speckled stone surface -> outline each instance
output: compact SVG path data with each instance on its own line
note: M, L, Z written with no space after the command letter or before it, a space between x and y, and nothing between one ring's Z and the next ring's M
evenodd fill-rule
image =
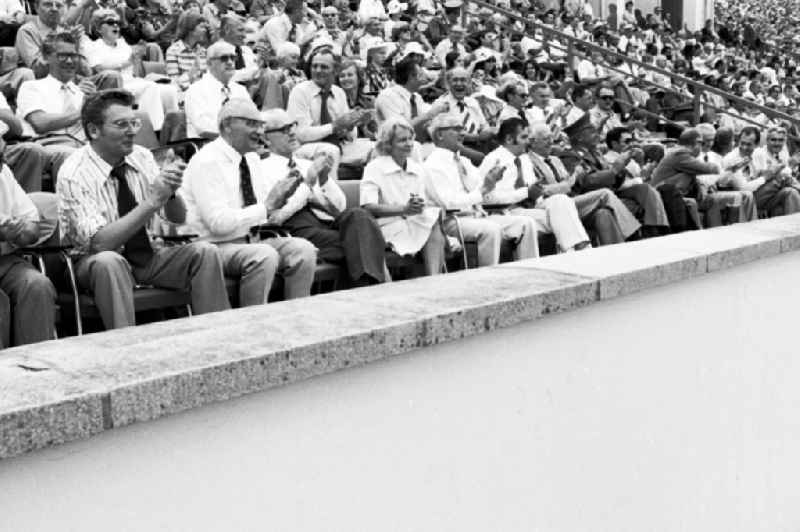
M406 352L565 311L605 299L680 280L800 248L800 215L512 263L450 274L322 295L303 299L176 320L0 351L0 459L52 445L89 436L106 430L289 383Z

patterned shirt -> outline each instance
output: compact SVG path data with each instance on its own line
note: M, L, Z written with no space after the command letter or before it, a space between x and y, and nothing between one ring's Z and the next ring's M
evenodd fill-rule
M166 65L166 73L182 90L186 90L190 84L198 80L207 70L206 49L202 44L198 43L190 49L183 40L177 40L167 49L165 57Z
M68 242L74 246L76 254L82 255L90 254L91 240L100 229L119 219L117 197L118 189L116 179L110 176L112 168L89 144L72 153L63 164L58 174L57 185L59 220L62 231ZM138 204L147 197L147 189L155 180L159 173L159 169L150 151L135 144L133 152L125 157L126 168L125 177ZM153 234L161 234L159 229L161 221L154 215L148 223L148 234L154 248L160 247L158 242L153 241Z

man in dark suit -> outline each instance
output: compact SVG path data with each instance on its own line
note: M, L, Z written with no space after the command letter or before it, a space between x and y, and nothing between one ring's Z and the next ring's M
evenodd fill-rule
M564 129L570 140L573 155L576 163L583 163L589 170L572 188L578 194L601 188L609 188L643 224L642 232L643 236L655 236L669 229L670 225L662 198L657 191L647 184L633 184L626 182L630 174L625 168L632 157L630 152L625 153L614 163L608 163L597 150L596 146L602 141L587 112L579 119Z

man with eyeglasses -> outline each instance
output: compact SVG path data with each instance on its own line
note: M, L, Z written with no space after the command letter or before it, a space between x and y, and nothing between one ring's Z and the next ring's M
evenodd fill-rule
M48 156L47 169L55 182L60 166L69 155L87 140L80 119L80 110L85 97L95 93L97 89L93 82L86 78L78 80L77 73L81 58L73 34L66 32L61 32L48 35L42 46L43 53L48 65L49 73L45 78L24 82L17 96L17 114L23 121L23 134L36 137L48 135L44 149Z
M597 92L596 105L590 109L589 114L592 124L599 132L604 137L611 129L624 126L618 114L613 109L615 98L615 94L614 90L608 87L600 87Z
M291 231L292 235L307 239L318 248L318 258L328 262L345 265L352 284L358 286L388 281L385 257L386 244L381 230L372 216L361 207L347 208L345 195L331 174L330 161L326 164L326 155L317 156L314 161L293 157L299 144L296 137L296 124L284 110L272 109L263 113L266 146L270 154L261 161L264 173L274 180L294 180L298 183L296 189L281 208L269 217Z
M218 41L207 48L207 60L208 70L199 80L191 84L185 94L184 106L187 119L187 137L214 139L219 135L218 122L218 116L223 104L232 99L251 99L246 88L232 80L236 70L236 58L235 47L230 43L223 41Z
M67 27L61 23L66 13L66 3L62 0L38 0L36 4L36 18L25 23L19 30L16 37L15 47L23 63L28 67L39 77L47 73L47 63L42 51L42 46L47 36L52 33L67 31ZM76 39L80 36L76 32Z
M436 146L423 164L426 170L425 185L427 194L436 205L446 210L457 209L458 225L453 217L448 217L442 227L448 236L457 237L459 226L464 239L477 242L479 266L490 266L499 263L502 241L511 242L515 260L537 257L539 253L535 223L530 217L498 214L488 215L482 206L485 197L493 191L497 181L502 178L504 168L499 164L493 167L482 177L479 171L467 158L460 155L459 148L463 134L463 128L458 117L451 114L439 114L430 124L430 134Z
M206 242L196 242L182 246L164 247L156 237L160 224L182 224L185 220L186 208L182 199L174 194L182 182L184 163L170 163L159 169L150 151L133 143L141 124L133 109L134 96L125 90L105 90L86 97L82 110L82 121L89 143L72 154L62 166L57 184L61 230L72 245L77 260L76 277L81 288L92 293L106 329L136 325L133 292L137 284L176 289L190 289L193 313L212 312L229 308L219 249Z
M264 168L256 152L262 144L264 123L254 103L248 99L232 99L223 105L218 117L220 137L204 146L190 160L180 193L187 205L187 231L199 235L200 240L214 243L220 250L226 276L239 279L239 304L243 306L265 304L276 273L280 273L284 280L284 294L286 299L309 296L313 281L317 256L315 246L303 238L287 237L261 238L255 227L266 224L277 225L283 222L286 212L282 210L292 192L292 187L301 187L300 181L313 180L331 168L325 159L315 162L309 172L294 181L294 175L288 180Z
M234 46L236 58L235 65L236 70L232 78L233 81L246 85L257 80L260 73L260 69L255 54L251 48L245 44L246 31L244 20L236 15L227 15L221 18L220 33L220 38L226 42Z

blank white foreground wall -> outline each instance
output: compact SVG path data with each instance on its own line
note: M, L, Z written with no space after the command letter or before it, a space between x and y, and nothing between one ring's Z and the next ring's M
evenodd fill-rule
M800 517L800 364L798 344L800 288L799 255L794 253L485 335L152 422L111 431L94 438L0 462L0 528L5 532L66 531L468 531L796 531Z

